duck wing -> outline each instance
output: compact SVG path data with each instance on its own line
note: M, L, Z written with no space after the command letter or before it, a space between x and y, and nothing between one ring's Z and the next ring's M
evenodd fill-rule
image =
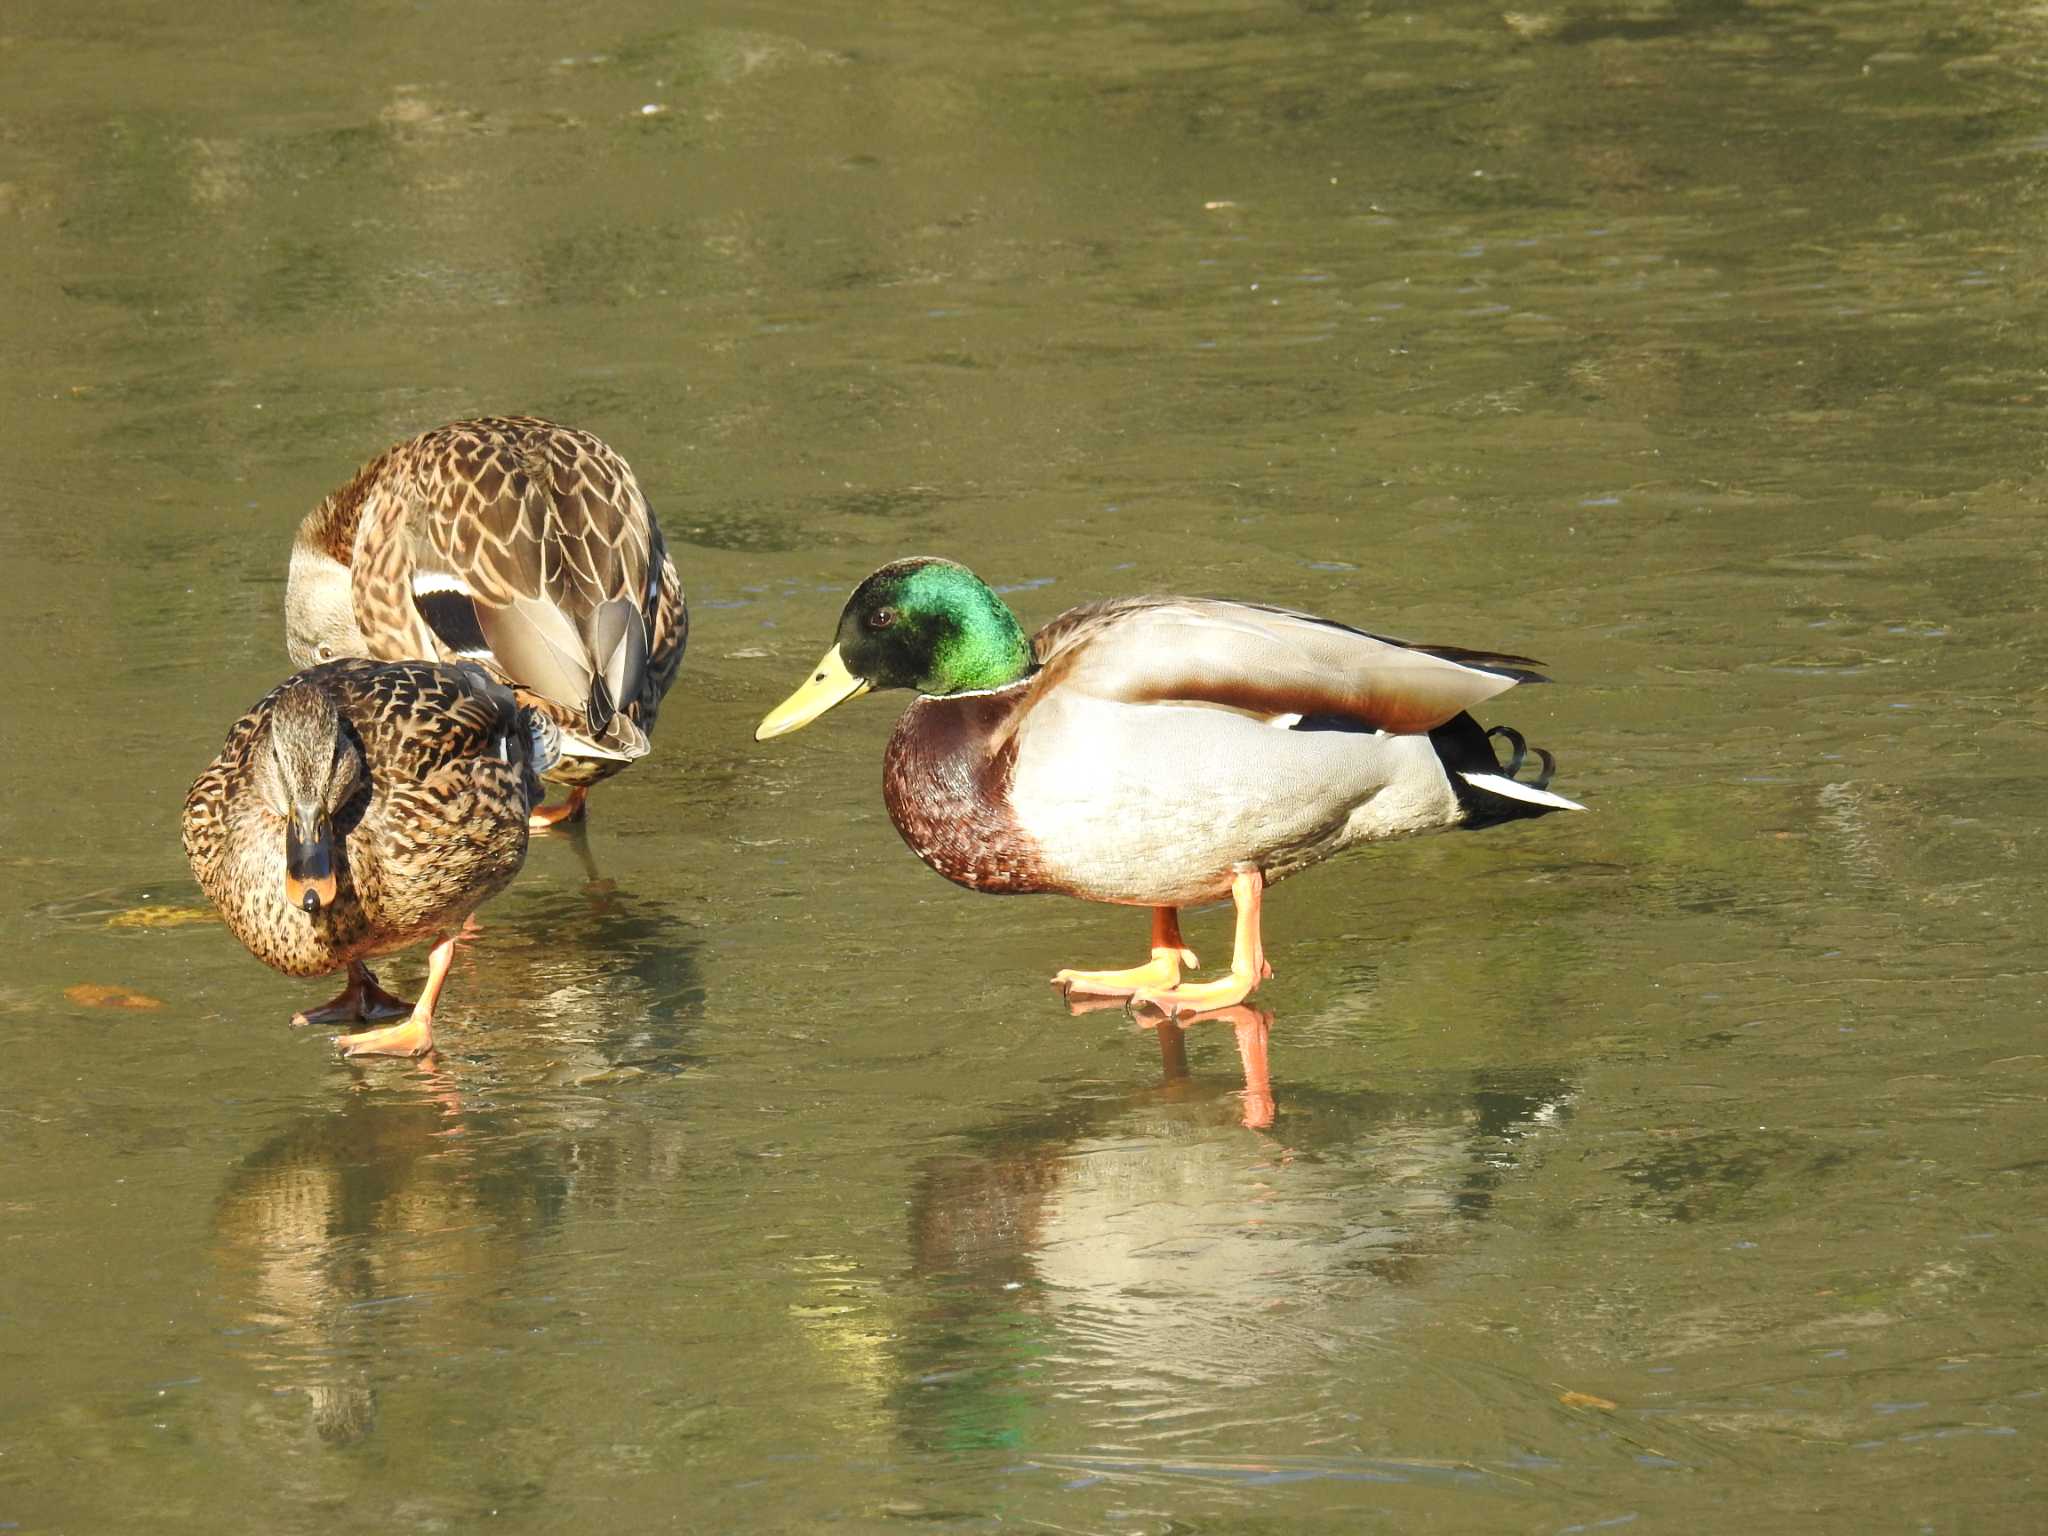
M400 784L419 781L444 764L482 755L508 758L521 727L518 703L512 690L476 665L414 661L387 663L350 659L325 664L305 675L318 679L358 739L374 776L387 775Z
M652 620L662 602L664 551L647 505L625 460L591 434L528 418L492 418L452 425L420 440L411 588L419 612L450 654L488 659L525 689L566 711L560 722L586 745L629 759L647 751L646 734L625 711L640 700L648 678Z
M1545 682L1531 659L1505 653L1409 644L1304 613L1266 605L1200 598L1146 596L1106 600L1077 607L1051 621L1032 640L1047 688L1062 687L1107 700L1134 704L1178 702L1215 705L1266 719L1331 717L1398 734L1425 733L1520 682Z

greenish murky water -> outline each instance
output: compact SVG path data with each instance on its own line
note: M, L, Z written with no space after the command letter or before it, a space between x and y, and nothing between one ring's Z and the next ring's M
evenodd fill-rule
M2038 1462L2048 1409L2041 591L2048 19L1993 3L1357 4L594 6L68 6L21 0L0 25L0 402L9 471L0 482L0 874L0 1531L1264 1530L2033 1532L2048 1519ZM1269 901L1270 1098L1248 1090L1230 1027L1161 1040L1114 1011L1069 1018L1044 982L1056 967L1137 959L1141 915L956 891L902 851L877 793L887 698L763 748L748 733L826 644L845 589L887 557L951 553L1004 587L1028 625L1095 595L1158 588L1262 597L1409 636L1541 655L1561 681L1491 711L1559 751L1559 785L1596 814L1389 847L1301 875ZM139 923L136 908L196 905L175 834L181 795L235 716L283 674L283 559L294 520L378 448L481 410L532 410L599 431L639 470L693 596L693 644L649 761L598 793L588 836L544 838L451 980L437 1066L347 1066L285 1019L315 993L264 970L212 923ZM1188 939L1220 959L1229 917L1206 913Z

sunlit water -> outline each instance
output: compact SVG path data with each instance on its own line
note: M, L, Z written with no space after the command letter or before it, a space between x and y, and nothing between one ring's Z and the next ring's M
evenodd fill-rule
M0 901L0 1530L1007 1530L1152 1533L1289 1529L2035 1531L2044 1523L2042 918L2043 17L1992 5L1272 6L853 7L83 8L28 1L0 29L0 295L7 317L0 638L7 659ZM826 644L844 591L882 559L920 551L968 559L1034 624L1087 597L1149 588L1260 596L1421 639L1528 651L1560 679L1489 710L1560 754L1559 786L1595 813L1363 853L1280 886L1268 903L1270 1104L1223 1023L1162 1041L1115 1010L1069 1018L1044 978L1140 957L1141 913L958 892L903 852L878 800L886 696L762 748L748 732ZM347 1066L286 1018L318 993L259 967L216 924L138 920L197 904L175 840L179 801L232 719L283 674L281 579L293 520L376 449L484 408L539 411L599 431L636 465L690 587L697 625L652 758L597 794L588 835L547 837L457 964L435 1067ZM1228 918L1194 915L1189 942L1221 961Z

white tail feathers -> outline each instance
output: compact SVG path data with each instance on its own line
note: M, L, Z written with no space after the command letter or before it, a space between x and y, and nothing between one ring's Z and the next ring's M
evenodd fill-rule
M1498 774L1465 772L1460 771L1460 776L1468 783L1479 789L1501 797L1563 810L1584 811L1586 807L1552 792Z
M565 758L625 763L630 763L647 754L649 743L645 733L626 716L615 716L611 730L606 733L613 738L615 745L606 745L592 740L584 734L565 730L561 733L560 755Z

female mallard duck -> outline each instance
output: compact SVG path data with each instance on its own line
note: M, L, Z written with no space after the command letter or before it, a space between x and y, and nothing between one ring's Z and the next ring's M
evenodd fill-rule
M299 668L337 656L477 662L532 697L564 734L562 757L547 777L570 787L566 802L535 812L536 828L580 817L589 787L645 754L658 709L679 668L689 629L684 593L655 520L626 461L596 436L533 418L511 417L458 421L395 446L373 460L303 519L292 549L286 601L288 650Z
M916 689L885 751L884 796L891 819L916 855L955 883L990 893L1050 892L1153 908L1151 962L1123 971L1060 970L1054 983L1075 992L1130 996L1174 1014L1236 1005L1270 974L1259 937L1263 886L1357 844L1454 826L1480 827L1582 806L1548 791L1550 755L1533 783L1514 778L1526 754L1520 736L1502 726L1486 732L1464 711L1520 682L1543 681L1526 657L1396 642L1308 615L1244 602L1153 596L1104 600L1069 609L1028 640L1004 602L966 568L921 557L887 564L861 583L843 608L836 639L809 680L760 723L757 741L797 729L844 700L879 687ZM1231 895L1237 912L1232 972L1212 982L1182 983L1180 967L1197 963L1180 939L1177 909ZM1504 769L1491 748L1493 734L1510 741L1514 760Z
M529 814L543 792L537 776L553 765L560 738L554 723L474 666L347 659L322 664L288 679L234 724L219 755L192 785L183 810L183 842L195 876L239 940L266 964L293 976L319 975L347 967L348 985L328 1004L295 1017L300 1025L410 1015L402 1024L336 1038L345 1055L420 1055L432 1048L432 1012L452 961L455 933L470 912L513 880L526 855ZM363 960L422 940L434 939L428 979L418 1004L408 1004L381 989Z

